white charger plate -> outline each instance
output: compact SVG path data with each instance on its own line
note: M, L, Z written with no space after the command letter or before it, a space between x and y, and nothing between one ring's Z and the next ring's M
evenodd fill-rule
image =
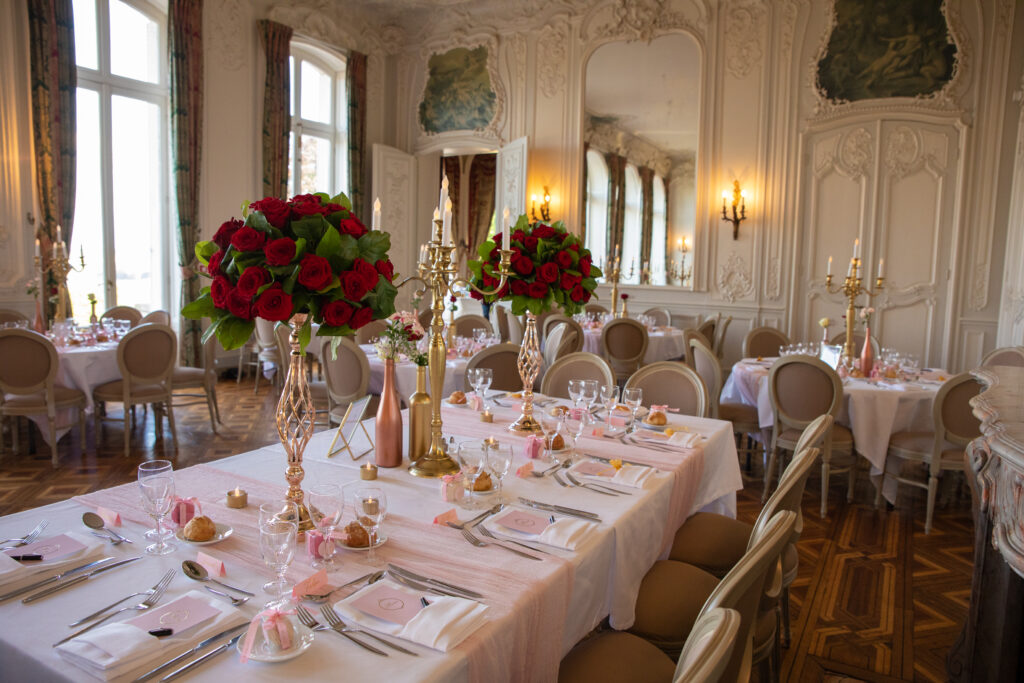
M215 523L215 533L214 537L206 541L192 541L185 538L183 534L184 528L179 528L174 536L179 540L192 545L201 546L217 543L224 540L232 535L234 529L230 526L225 524Z

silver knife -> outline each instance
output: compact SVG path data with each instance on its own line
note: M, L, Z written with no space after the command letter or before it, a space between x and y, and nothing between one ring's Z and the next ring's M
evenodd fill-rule
M54 582L78 572L114 559L113 557L105 557L98 560L86 563L57 574L48 578L0 596L0 602L32 591L38 588Z
M242 638L243 634L239 634L228 642L223 644L164 677L161 682L169 681L198 666L209 659L225 651L236 644Z
M569 508L557 505L544 503L520 497L519 501L527 506L539 509L581 518L586 520L600 523L602 520L597 514L586 511Z
M593 482L584 482L576 478L571 472L567 470L566 475L570 481L576 485L603 491L611 492L612 495L632 495L632 493Z
M644 467L648 467L655 470L657 472L661 472L658 469L648 464L630 460L618 458L622 463L627 464ZM585 453L581 453L586 457L602 462L610 464L612 459Z
M243 624L235 626L204 640L192 648L171 659L139 677L135 679L132 683L139 683L149 679L165 669L185 659L223 638L232 636L236 631L248 629L248 624Z
M74 578L41 591L27 597L22 600L23 604L28 604L62 590L87 580L93 576L114 568L142 559L140 556L125 559L94 569L86 574L80 575Z
M485 596L477 592L435 579L416 574L410 570L388 563L387 567L390 572L402 574L410 578L424 583L431 584L460 592L475 599L481 599Z
M396 582L418 590L432 593L465 599L470 599L466 596L455 592L449 589L434 586L419 582L398 573L391 573L389 577Z

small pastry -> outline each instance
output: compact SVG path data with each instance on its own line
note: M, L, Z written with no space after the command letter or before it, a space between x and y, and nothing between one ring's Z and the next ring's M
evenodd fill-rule
M549 450L558 451L563 450L565 447L564 439L561 434L555 434L546 439L546 444Z
M212 540L216 533L216 527L210 518L203 516L198 516L191 519L186 525L183 530L183 536L186 540L196 542L202 542Z
M645 421L649 424L654 425L663 425L667 424L667 418L665 412L653 412L649 414Z
M345 544L350 547L355 548L369 547L369 537L367 531L357 522L351 522L344 528L345 538Z
M507 394L507 398L512 399L522 399L523 397L522 393L513 393Z
M567 414L569 411L569 407L562 405L556 405L549 410L549 414L553 417L558 417Z
M478 476L473 485L473 491L480 492L490 491L493 487L493 482L488 472L484 471Z
M632 412L632 411L629 407L621 404L617 404L612 411L617 413L628 414Z
M465 393L457 390L453 391L448 400L450 404L457 405L463 405L467 403L467 399Z

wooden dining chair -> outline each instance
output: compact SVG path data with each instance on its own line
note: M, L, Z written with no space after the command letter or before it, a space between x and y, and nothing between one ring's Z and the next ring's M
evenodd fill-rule
M388 324L386 320L373 320L368 323L356 331L356 338L357 344L369 344L385 330Z
M216 424L220 421L219 409L216 392L217 376L215 365L215 359L217 344L216 336L212 335L203 343L202 352L203 362L201 368L175 366L171 379L172 388L177 392L182 389L202 389L202 394L175 393L175 398L204 398L207 405L212 431L217 434ZM195 401L186 403L177 402L175 407L184 407L195 404Z
M584 305L584 311L587 313L600 313L604 314L609 312L607 308L601 304L595 303L589 303Z
M548 313L542 320L538 315L538 331L541 335L541 339L545 340L552 329L560 323L573 320L569 317L558 313Z
M100 317L100 321L109 320L128 320L133 328L142 322L143 314L138 309L128 306L114 306L103 313Z
M765 451L762 447L758 447L758 442L754 437L761 433L757 408L743 403L720 402L720 397L723 385L721 366L718 359L699 337L695 336L690 341L688 356L692 361L694 369L704 382L708 390L709 400L709 417L731 422L734 437L738 437L738 452L746 455L748 471L750 467L750 460L753 453Z
M605 360L593 353L578 351L561 357L546 369L540 385L540 393L545 396L561 398L569 398L568 389L568 382L573 379L594 380L601 386L611 385L615 383L613 371Z
M470 370L477 368L492 368L493 376L490 389L502 391L520 391L523 387L523 383L518 371L517 363L520 346L515 344L501 343L484 349L475 354L467 363L464 379L464 391L471 391L472 387L469 381Z
M29 322L29 318L20 312L12 309L0 309L0 324L19 322Z
M672 660L663 652L647 641L627 632L606 631L577 645L561 662L558 678L559 683L682 683L717 683L730 658L741 622L740 614L735 610L724 608L712 608L701 613L685 643L674 669Z
M671 325L672 315L668 309L664 307L650 307L643 314L654 319L654 325L661 327L668 327Z
M601 336L601 345L603 354L613 369L617 379L621 380L630 377L641 367L649 342L649 336L645 327L638 321L626 318L617 318L606 323L602 329Z
M776 357L780 356L780 349L790 344L790 339L778 329L766 326L762 326L753 329L745 335L742 347L742 357L747 358L755 358Z
M732 316L727 316L724 320L720 320L716 326L714 344L713 348L715 355L720 361L724 356L724 350L727 332L732 320Z
M703 336L706 343L710 348L714 348L716 338L715 334L718 323L721 318L721 313L715 315L715 317L706 319L696 327L696 331Z
M508 342L517 345L521 345L525 334L524 324L519 316L513 315L509 309L502 307L509 331Z
M371 376L371 370L368 358L362 348L353 341L351 337L341 337L335 354L332 350L333 338L327 337L319 338L320 350L320 362L324 369L324 376L328 397L329 424L340 424L349 405L367 394ZM399 396L400 400L407 398Z
M767 499L781 449L794 450L804 429L821 415L827 414L836 419L842 406L843 394L842 382L834 370L819 359L807 356L795 355L781 358L773 364L768 376L769 395L774 414L774 424L768 465L765 469L763 501ZM857 460L852 432L843 425L833 424L823 438L821 472L821 518L827 514L829 481L831 474L848 473L847 500L852 502L856 476Z
M155 310L145 315L139 320L138 325L149 323L155 323L170 326L171 322L170 314L164 310Z
M581 326L573 320L560 322L550 329L544 340L542 348L542 355L546 367L551 367L558 359L570 354L582 351L584 343L584 334Z
M506 311L504 307L497 305L493 305L491 311L491 315L494 321L492 328L496 328L502 343L508 342L510 333L508 320L506 316Z
M855 354L859 356L864 345L865 335L861 332L855 331L853 337L854 350ZM834 335L830 340L830 344L844 346L846 339L846 334L844 330ZM880 346L877 338L872 334L871 341L872 352L877 359L880 354Z
M428 308L418 313L417 316L421 326L425 330L429 330L433 317L433 313L432 309L428 307Z
M177 440L173 406L173 392L172 377L177 357L177 337L169 326L150 323L133 328L119 341L117 349L117 360L121 378L95 387L93 391L93 398L98 405L96 413L97 433L100 421L107 419L105 408L106 403L123 403L124 456L129 457L131 432L129 421L134 425L134 416L131 410L132 406L140 404L152 404L157 421L157 434L161 436L162 424L162 411L166 410L172 437L176 449Z
M642 400L644 404L663 404L678 410L680 414L701 417L709 417L710 401L707 387L699 375L685 364L675 361L661 361L645 366L629 377L625 384L625 388L640 387L643 393Z
M56 377L59 367L59 358L53 343L46 337L34 331L16 328L0 329L0 420L43 414L47 416L48 442L51 447L51 463L55 468L58 464L58 454L56 432L56 415L58 410L77 408L81 447L84 452L86 445L85 418L86 396L82 391L56 384ZM16 421L12 428L12 444L14 453L18 450ZM0 454L4 449L2 434L2 424L0 424Z
M875 506L880 506L885 478L895 478L898 484L905 484L924 489L927 493L925 528L925 533L930 534L939 480L945 471L963 472L965 451L968 444L980 435L980 421L974 415L969 401L979 394L982 387L970 373L962 373L947 380L939 389L934 399L932 412L934 428L933 432L898 432L890 436L885 472L876 492ZM906 462L921 463L928 467L928 478L926 482L900 474L899 466ZM895 458L901 461L895 468L895 473L890 470L889 458Z
M489 335L493 333L493 329L489 320L481 315L471 314L464 314L456 318L454 322L456 336L471 337L475 329L481 328L486 329Z
M1009 347L997 348L985 355L981 364L983 366L994 366L998 365L1024 367L1024 347L1018 346L1016 347Z

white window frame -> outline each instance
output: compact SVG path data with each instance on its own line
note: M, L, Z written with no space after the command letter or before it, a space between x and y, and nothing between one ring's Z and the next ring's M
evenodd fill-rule
M642 212L643 196L641 179L637 167L630 163L625 168L623 191L625 195L622 237L621 264L622 276L621 281L626 284L639 284L642 265L640 261L641 256L642 224Z
M586 210L586 248L590 250L595 263L601 266L603 272L608 256L608 210L609 206L608 185L608 168L603 156L599 151L592 149L587 151L585 160L587 165Z
M667 232L666 197L667 188L663 178L656 174L653 179L652 202L652 217L650 263L651 273L651 284L660 285L666 284Z
M102 204L102 229L104 252L104 279L107 308L118 305L117 298L114 229L112 97L117 96L138 99L155 104L160 108L161 134L159 144L161 200L157 233L160 237L159 247L165 260L161 283L163 295L158 307L169 309L172 289L171 285L172 273L170 258L177 253L177 247L169 228L170 203L169 114L169 80L167 54L167 22L166 7L144 0L119 0L147 16L158 24L159 54L158 82L150 83L116 75L111 72L109 0L95 0L97 32L97 69L77 66L77 87L95 91L99 94L100 143L100 161Z
M302 194L301 183L301 137L306 134L329 139L331 143L331 159L329 165L329 187L315 189L333 195L342 192L349 194L350 180L348 170L348 102L346 90L346 78L347 60L345 56L323 48L301 39L293 39L290 44L291 91L290 96L291 119L290 130L290 146L289 191L292 196ZM304 60L332 76L331 107L330 124L301 118L301 65Z

